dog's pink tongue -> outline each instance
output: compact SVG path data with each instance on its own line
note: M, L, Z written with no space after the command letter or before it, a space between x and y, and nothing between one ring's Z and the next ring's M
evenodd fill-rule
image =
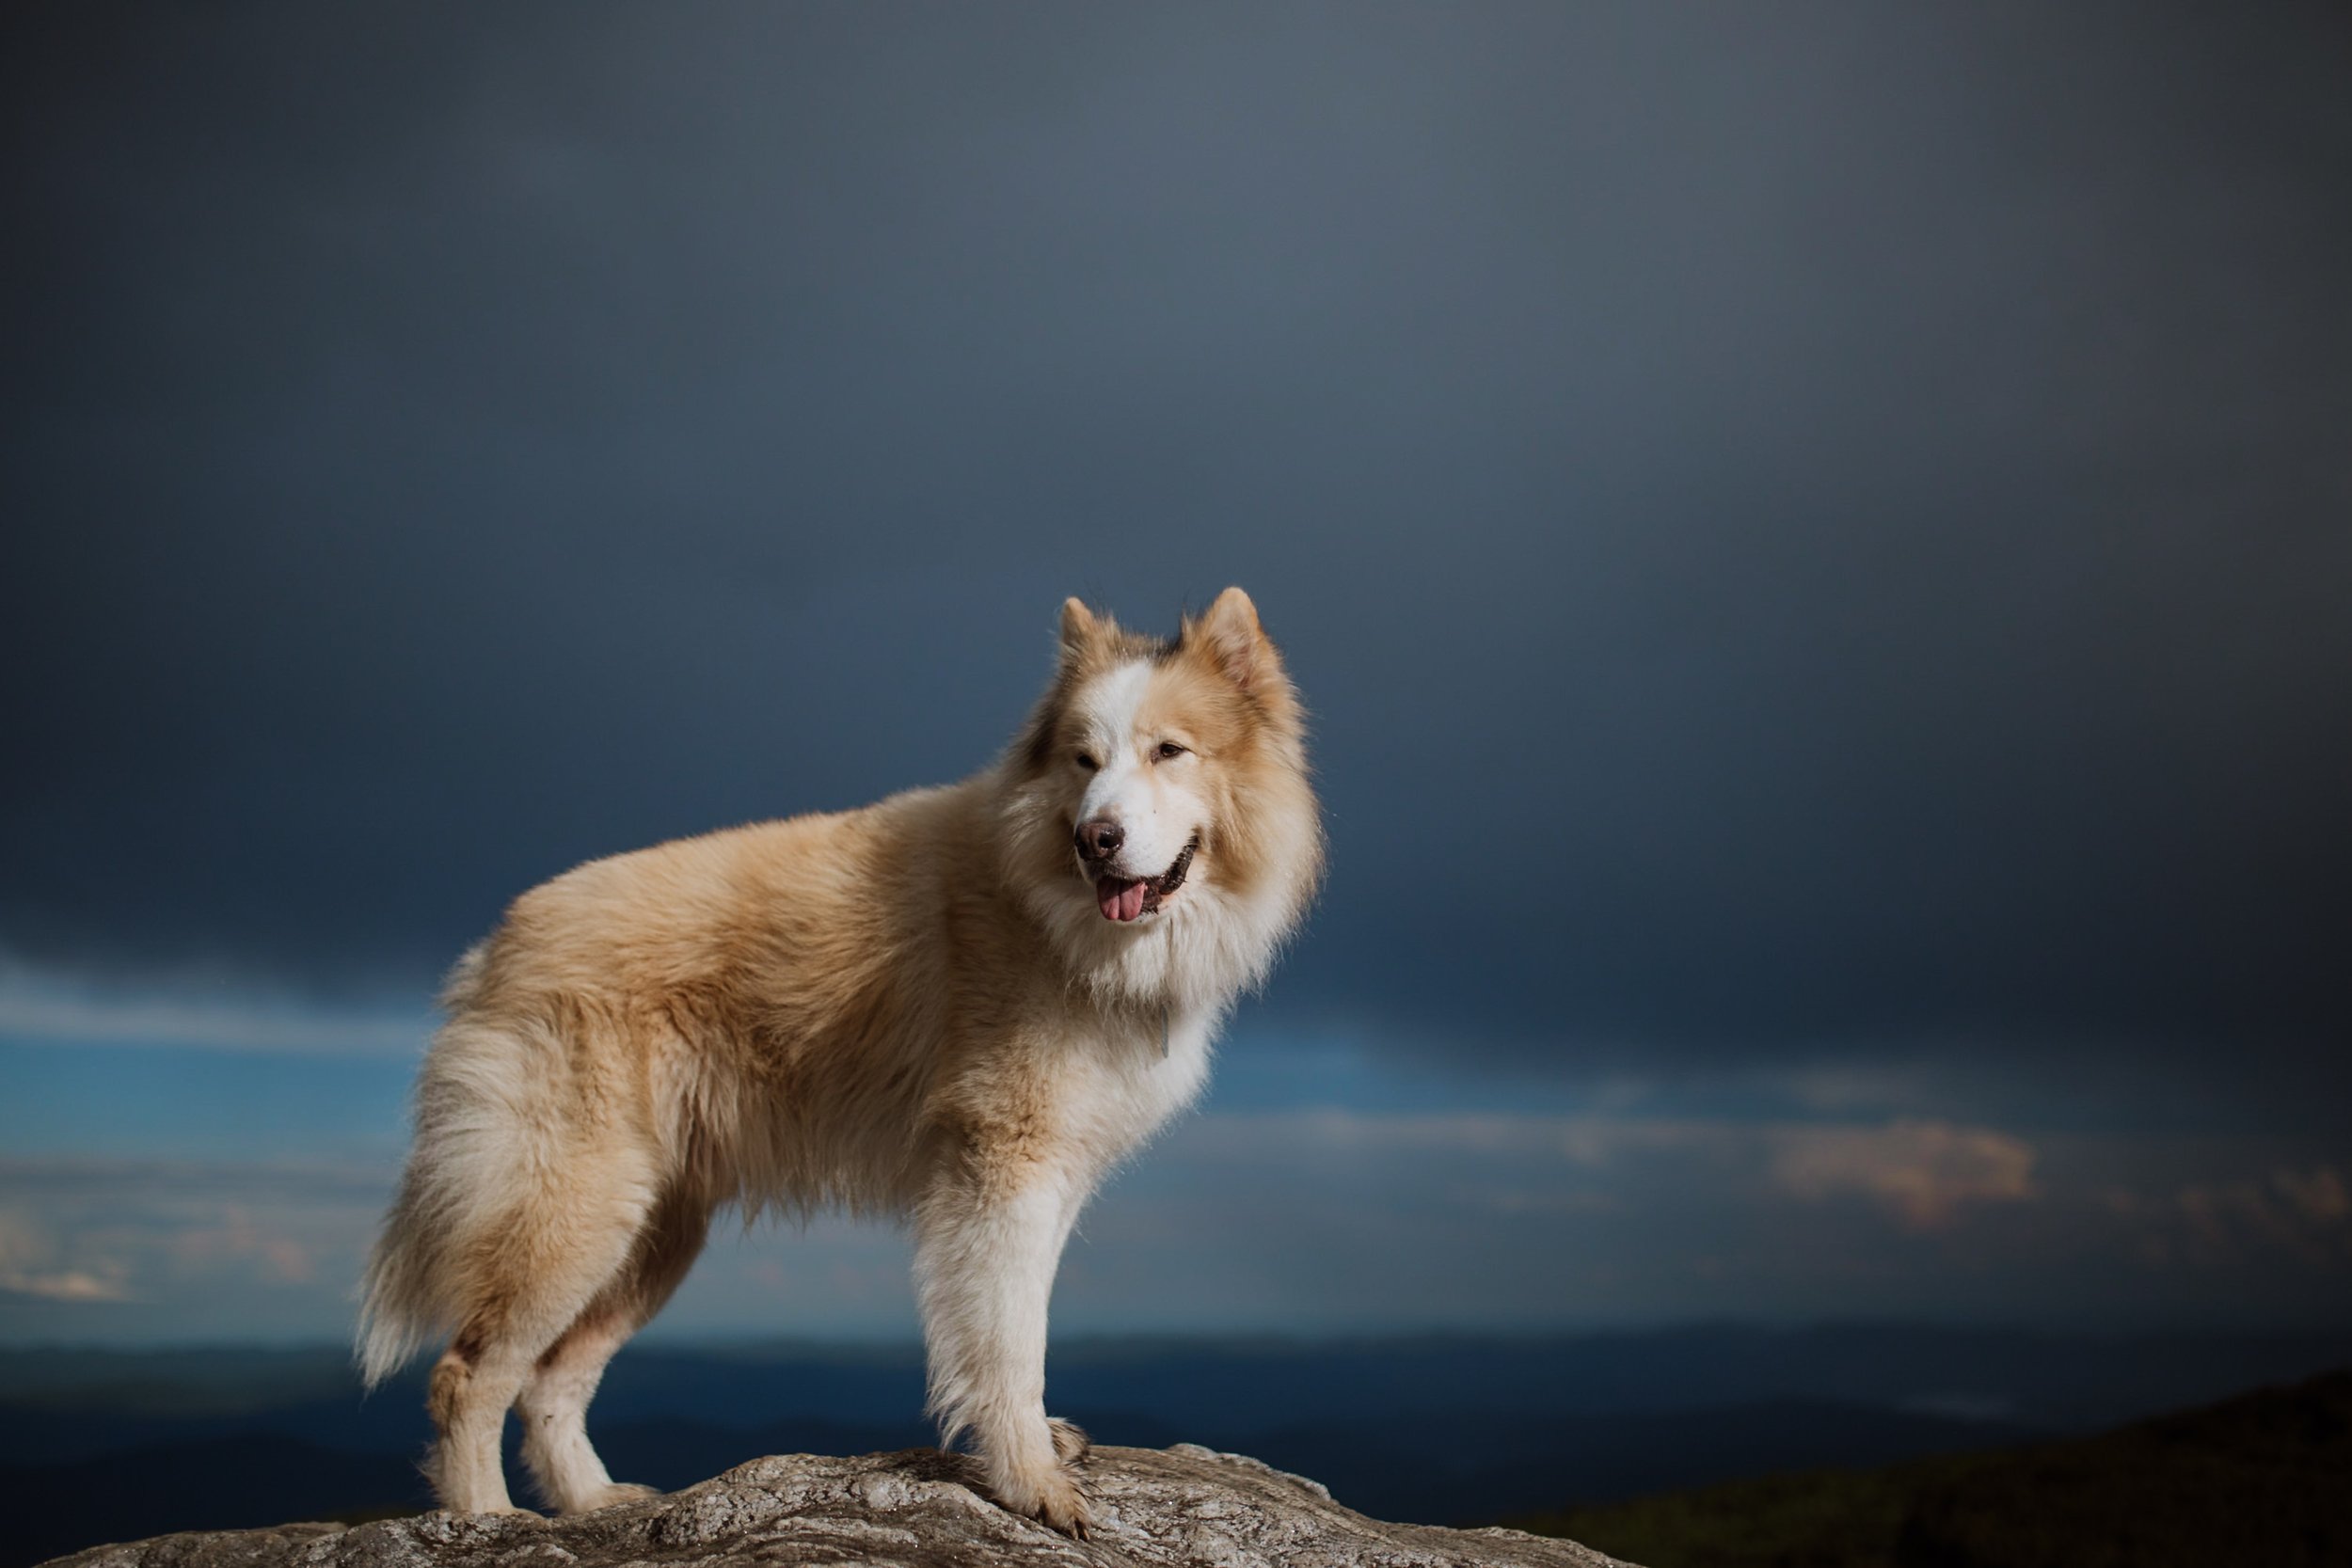
M1115 878L1105 878L1097 883L1098 906L1104 917L1112 921L1130 922L1139 918L1146 886L1140 880L1122 882Z

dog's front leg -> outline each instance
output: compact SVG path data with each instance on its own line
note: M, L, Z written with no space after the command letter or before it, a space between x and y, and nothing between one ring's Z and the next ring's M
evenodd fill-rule
M1084 1195L1084 1183L1048 1167L1032 1164L1016 1176L964 1169L939 1179L916 1213L916 1272L930 1363L930 1411L940 1422L945 1444L970 1431L986 1484L1005 1506L1073 1536L1087 1533L1088 1510L1070 1462L1084 1452L1084 1437L1073 1426L1047 1420L1043 1399L1048 1300L1061 1248Z

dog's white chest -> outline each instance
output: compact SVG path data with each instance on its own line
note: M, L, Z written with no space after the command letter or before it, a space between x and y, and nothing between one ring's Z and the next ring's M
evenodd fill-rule
M1210 1020L1199 1015L1165 1014L1163 1019L1158 1055L1143 1062L1133 1091L1151 1116L1152 1127L1191 1102L1204 1085L1209 1067L1213 1029Z
M1086 1067L1072 1076L1064 1104L1071 1123L1089 1135L1104 1162L1114 1162L1197 1098L1208 1075L1213 1022L1204 1016L1178 1013L1142 1027L1132 1027L1090 1041L1079 1054Z

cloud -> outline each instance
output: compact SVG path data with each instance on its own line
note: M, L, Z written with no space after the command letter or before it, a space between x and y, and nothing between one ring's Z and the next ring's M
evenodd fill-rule
M2229 1267L2260 1251L2283 1249L2317 1265L2352 1258L2352 1208L2342 1175L2334 1166L2323 1165L2301 1171L2280 1167L2266 1175L2189 1182L2153 1202L2138 1201L2127 1206L2150 1227L2144 1243L2152 1259L2212 1267Z
M2026 1201L2039 1196L2032 1179L2036 1152L2025 1140L1989 1129L1962 1127L1930 1120L1902 1120L1882 1128L1784 1128L1772 1132L1771 1178L1781 1190L1804 1200L1819 1200L1848 1193L1864 1194L1887 1205L1913 1229L1929 1230L1947 1226L1962 1208L1974 1203Z
M317 1275L312 1249L293 1235L260 1226L246 1208L234 1204L224 1207L218 1224L191 1226L168 1236L165 1246L177 1270L198 1272L218 1268L225 1263L250 1261L258 1280L275 1285L310 1283Z
M1612 1213L1660 1201L1713 1203L1729 1212L1779 1202L1808 1207L1855 1196L1914 1233L1947 1229L1973 1207L2031 1202L2044 1195L2034 1178L2038 1151L2026 1138L1995 1129L1914 1118L1865 1124L1577 1114L1549 1116L1488 1113L1413 1114L1320 1110L1214 1117L1183 1134L1189 1145L1213 1148L1223 1161L1359 1171L1388 1188L1422 1179L1443 1179L1451 1191L1502 1212Z
M2168 1268L2150 1260L2148 1237L2185 1228L2175 1200L2126 1210L2109 1200L2119 1183L2152 1193L2251 1184L2276 1212L2289 1207L2269 1175L2281 1152L2277 1139L2045 1132L1912 1117L1834 1122L1686 1116L1324 1110L1215 1114L1178 1129L1096 1208L1073 1281L1073 1312L1167 1314L1182 1303L1239 1317L1306 1309L1359 1327L1471 1323L1487 1327L1638 1321L1724 1313L1766 1317L1983 1313L2021 1322L2203 1315L2210 1321L2311 1319L2352 1301L2352 1256L2321 1257L2233 1217L2235 1270ZM1190 1259L1197 1280L1162 1278L1144 1255ZM2327 1181L2296 1164L2296 1185L2323 1212L2330 1202ZM1102 1254L1125 1256L1134 1275L1111 1275Z
M2302 1171L2282 1168L2273 1171L2270 1181L2302 1217L2317 1225L2339 1225L2352 1218L2352 1196L2341 1172L2336 1167L2324 1165Z
M61 1303L93 1303L120 1302L132 1299L119 1279L105 1278L80 1270L50 1274L28 1274L0 1271L0 1292L43 1301Z
M0 1038L32 1043L170 1046L226 1051L412 1057L420 1053L434 1025L424 1011L404 1014L330 1007L232 981L166 980L77 970L47 969L0 952Z
M0 1297L56 1303L93 1303L119 1302L131 1299L123 1282L128 1269L114 1259L86 1262L83 1267L53 1268L58 1249L53 1237L22 1209L0 1209Z
M0 1166L0 1285L14 1304L5 1331L26 1338L124 1335L139 1338L240 1338L295 1325L308 1337L338 1338L349 1321L349 1291L392 1180L387 1167L326 1163L8 1158ZM86 1312L102 1305L107 1315L94 1320Z
M1990 1128L1908 1117L1872 1126L1606 1115L1532 1116L1502 1113L1388 1114L1321 1110L1212 1118L1200 1134L1237 1158L1251 1148L1346 1159L1379 1157L1403 1161L1436 1152L1524 1164L1532 1163L1588 1176L1677 1167L1695 1179L1721 1183L1725 1196L1755 1192L1758 1180L1782 1196L1812 1204L1850 1194L1870 1197L1914 1229L1938 1229L1972 1204L2028 1201L2036 1196L2034 1148L2021 1137Z

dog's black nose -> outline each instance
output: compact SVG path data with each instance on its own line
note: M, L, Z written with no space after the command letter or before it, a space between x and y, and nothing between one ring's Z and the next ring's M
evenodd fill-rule
M1082 822L1077 827L1075 836L1078 851L1084 859L1092 862L1105 861L1116 853L1123 842L1124 836L1123 829L1114 821L1097 818Z

